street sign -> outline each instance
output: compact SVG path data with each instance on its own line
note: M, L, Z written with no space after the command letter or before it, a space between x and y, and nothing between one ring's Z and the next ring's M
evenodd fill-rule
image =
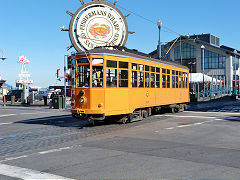
M77 51L88 50L92 49L96 47L109 46L124 46L126 43L128 35L128 26L124 16L115 6L111 4L104 1L93 1L83 5L83 6L78 9L72 17L70 24L69 31L70 39L74 47Z
M16 83L25 84L33 84L33 80L16 80Z

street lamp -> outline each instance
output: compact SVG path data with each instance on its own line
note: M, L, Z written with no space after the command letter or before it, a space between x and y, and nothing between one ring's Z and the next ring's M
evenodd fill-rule
M234 94L237 95L237 90L236 86L237 82L236 84L237 80L236 75L237 67L237 63L236 58L237 60L236 56L237 50L234 50L235 59L234 64L234 80L235 78L234 87Z
M6 92L5 91L6 89L2 87L3 98L4 106L5 108L6 104L6 101L5 96ZM0 59L3 61L7 59L4 55L3 51L0 49L0 50L2 53L2 57Z
M204 62L205 64L204 59L204 54L205 46L203 45L201 45L202 55L202 68L203 78L203 82L204 94L205 92L205 87L204 74Z
M0 50L2 53L2 57L0 59L3 61L7 59L4 55L3 51L0 49Z
M159 31L159 35L158 48L158 57L160 60L161 56L161 45L160 38L160 34L162 23L163 22L159 19L157 23L157 24Z

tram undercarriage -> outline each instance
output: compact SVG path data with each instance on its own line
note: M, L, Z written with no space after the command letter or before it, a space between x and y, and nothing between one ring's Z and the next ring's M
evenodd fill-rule
M105 114L84 114L72 113L73 118L79 119L82 120L87 120L94 125L96 123L94 122L104 121L108 121L115 122L123 124L129 123L137 121L140 121L148 117L149 116L161 113L168 113L166 112L175 113L182 112L187 109L187 103L183 103L179 104L175 104L159 106L151 107L136 109L133 113L129 114L125 114L109 116L105 116Z

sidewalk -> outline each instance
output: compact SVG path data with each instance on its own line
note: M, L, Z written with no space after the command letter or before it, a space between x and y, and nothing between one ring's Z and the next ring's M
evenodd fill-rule
M219 108L217 109L222 108L226 106L234 106L240 109L240 101L232 99L232 96L225 96L217 99L213 99L208 101L194 102L190 102L189 107L188 105L188 110L191 111L208 111L212 109Z
M28 104L21 104L20 102L16 102L13 104L10 103L12 102L6 102L5 107L2 101L0 101L0 109L19 109L36 110L60 110L65 111L65 109L49 109L49 105L44 105L44 101L34 101L34 104L26 105ZM67 107L66 111L70 111L71 108L69 103L67 103Z

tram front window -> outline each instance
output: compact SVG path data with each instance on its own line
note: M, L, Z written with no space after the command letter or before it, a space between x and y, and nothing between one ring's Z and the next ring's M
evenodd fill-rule
M79 65L77 69L77 86L80 87L89 87L90 79L90 69L89 65Z
M93 66L92 69L92 87L103 87L103 67L101 66Z

